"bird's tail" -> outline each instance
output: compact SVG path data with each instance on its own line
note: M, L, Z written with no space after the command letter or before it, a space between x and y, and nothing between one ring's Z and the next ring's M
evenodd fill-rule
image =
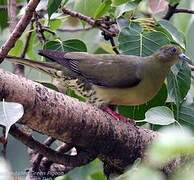
M64 75L68 76L68 72L65 72L64 68L60 65L57 63L52 63L54 62L48 63L50 62L44 62L32 60L24 58L22 58L11 56L6 56L8 57L4 60L11 62L9 63L18 64L19 64L33 68L43 72L55 78L58 78L66 76Z

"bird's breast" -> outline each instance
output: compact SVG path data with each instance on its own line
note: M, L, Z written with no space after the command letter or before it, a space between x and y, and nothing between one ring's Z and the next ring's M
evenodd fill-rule
M153 98L156 95L160 88L163 82L164 81L160 82L157 82L160 84L152 84L144 82L142 82L138 85L134 87L128 88L108 88L96 86L94 87L96 92L96 96L100 99L107 103L119 105L138 105L143 104L147 102Z

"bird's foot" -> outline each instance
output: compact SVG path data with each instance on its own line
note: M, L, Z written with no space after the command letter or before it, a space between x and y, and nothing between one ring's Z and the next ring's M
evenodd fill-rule
M101 109L106 112L112 116L116 119L120 121L122 121L126 123L128 122L128 119L125 117L114 111L110 108L108 107L104 107L106 108Z

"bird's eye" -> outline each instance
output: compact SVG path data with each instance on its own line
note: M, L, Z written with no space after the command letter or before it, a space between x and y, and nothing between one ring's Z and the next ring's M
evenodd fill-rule
M175 47L174 46L171 50L171 54L172 52L173 54L177 52L175 51L177 51Z

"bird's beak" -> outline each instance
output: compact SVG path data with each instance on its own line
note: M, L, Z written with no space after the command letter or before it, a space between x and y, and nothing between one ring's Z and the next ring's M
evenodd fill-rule
M183 53L182 52L179 56L179 59L185 61L190 64L192 65L193 64L191 59Z

